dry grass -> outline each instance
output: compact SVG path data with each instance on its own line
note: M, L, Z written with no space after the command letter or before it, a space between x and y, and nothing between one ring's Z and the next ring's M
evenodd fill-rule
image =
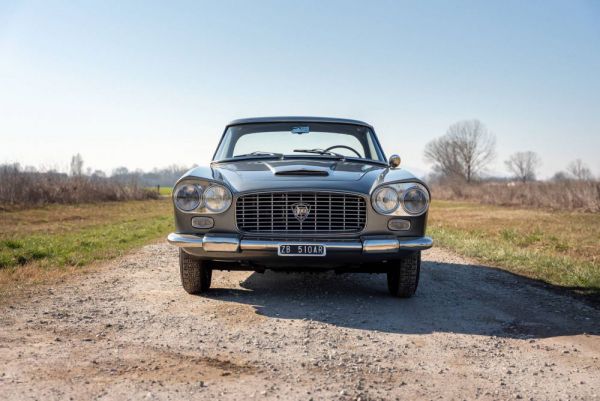
M12 211L0 211L0 294L9 287L44 282L52 278L62 277L96 261L109 259L118 256L135 247L164 237L172 228L172 204L168 198L158 200L135 201L74 205L51 205L41 208Z
M600 294L600 214L576 212L565 212L485 205L469 202L435 201L431 207L429 230L438 244L479 260L529 277L542 280L551 284L587 293Z
M124 184L113 179L97 177L79 176L67 176L66 174L54 173L26 172L20 171L17 165L1 165L0 170L0 209L13 209L39 206L49 204L72 204L92 202L154 199L158 198L158 193L154 190L150 190L139 186L136 181Z
M172 218L172 204L168 198L158 200L92 203L73 205L50 205L38 208L12 211L0 211L0 239L15 238L37 234L61 234L79 231L111 223L112 224L145 219L149 220L167 215Z
M514 206L560 210L573 210L589 212L600 212L600 182L594 181L563 180L559 182L530 182L526 183L510 182L492 182L467 184L450 182L431 185L433 199L473 201L491 205Z

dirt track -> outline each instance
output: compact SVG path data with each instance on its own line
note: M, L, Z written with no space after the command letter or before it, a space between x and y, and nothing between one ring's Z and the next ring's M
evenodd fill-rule
M206 297L190 296L180 288L176 251L167 245L149 245L138 252L85 275L51 288L42 287L28 299L0 307L0 399L260 399L458 399L600 399L600 311L508 274L491 269L469 265L466 261L435 248L425 254L420 288L415 299L401 300L388 297L384 275L325 275L229 273L215 272L213 282L214 291Z

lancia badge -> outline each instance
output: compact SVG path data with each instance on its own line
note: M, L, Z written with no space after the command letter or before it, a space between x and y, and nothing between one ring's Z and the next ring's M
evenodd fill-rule
M310 205L302 203L296 203L291 206L294 215L298 221L302 222L307 218L310 213Z

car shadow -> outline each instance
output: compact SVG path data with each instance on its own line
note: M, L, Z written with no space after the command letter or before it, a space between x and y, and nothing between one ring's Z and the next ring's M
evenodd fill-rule
M429 262L422 263L420 287L416 295L409 299L398 299L388 295L385 274L284 273L268 271L263 274L253 273L243 281L237 289L214 289L204 296L212 299L252 305L258 314L271 318L288 319L306 319L343 327L395 333L416 334L445 332L518 338L539 338L583 334L599 334L600 309L566 295L551 291L533 281L496 269L483 266Z

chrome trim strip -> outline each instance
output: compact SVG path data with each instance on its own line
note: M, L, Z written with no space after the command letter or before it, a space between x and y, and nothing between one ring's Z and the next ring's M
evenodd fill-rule
M400 249L405 250L423 250L431 248L433 245L433 239L430 237L425 236L425 237L412 238L400 241Z
M363 253L395 253L399 250L400 246L399 241L394 238L363 238Z
M401 238L381 237L363 237L363 253L394 253L400 250L425 250L431 248L433 245L433 240L429 237L406 238L406 239Z
M273 251L277 252L280 244L293 245L308 245L313 244L324 245L328 250L343 251L362 251L362 245L361 241L304 241L266 240L242 239L240 247L241 247L242 251Z
M172 245L180 247L193 248L203 248L203 237L199 236L186 234L170 233L167 238L167 241Z
M326 246L329 250L338 251L354 251L372 254L381 253L393 253L403 250L424 250L432 247L434 241L429 237L423 237L402 239L387 237L364 237L360 240L350 241L308 241L296 240L292 241L280 240L241 239L237 236L208 234L201 236L186 234L170 233L167 238L168 242L173 245L186 248L202 248L208 252L223 252L256 251L272 251L277 252L279 245L283 243L293 245L318 244Z
M238 252L240 246L240 242L239 237L235 236L216 235L210 234L206 234L202 240L202 247L205 251L210 252Z

